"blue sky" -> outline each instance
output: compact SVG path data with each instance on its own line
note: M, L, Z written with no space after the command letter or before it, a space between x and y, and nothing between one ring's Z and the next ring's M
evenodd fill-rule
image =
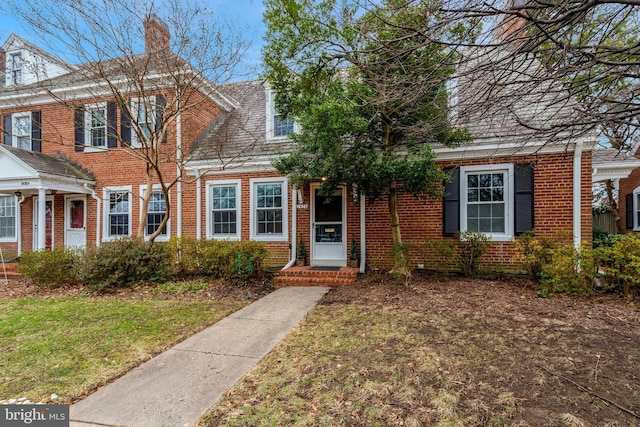
M261 0L199 0L203 3L212 8L215 13L222 18L230 20L244 29L243 32L245 38L252 40L252 46L247 55L246 61L248 65L259 70L260 68L260 49L262 46L262 39L265 33L266 29L262 21L262 15L264 11L264 6ZM11 33L15 33L37 45L40 45L36 36L31 28L26 27L21 23L12 18L8 11L2 10L2 0L0 0L0 45L4 42ZM254 78L258 76L256 73L244 77Z

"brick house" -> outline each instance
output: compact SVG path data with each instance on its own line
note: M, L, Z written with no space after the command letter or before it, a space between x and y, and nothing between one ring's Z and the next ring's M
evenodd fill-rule
M606 150L598 150L598 155L607 159L602 162L610 165L614 163L627 165L629 172L619 177L613 177L614 182L614 186L618 191L618 210L620 217L620 222L618 232L623 233L640 231L640 158L637 149L634 155L612 149Z
M288 267L294 263L298 242L304 242L308 264L320 266L346 266L352 243L360 250L360 269L392 267L392 240L386 202L371 202L346 184L329 199L319 194L320 178L296 189L272 167L271 160L292 150L288 136L297 126L290 120L278 115L269 86L261 81L238 82L215 88L202 79L192 95L199 104L165 124L165 112L174 102L175 86L158 84L146 95L152 102L141 117L139 109L125 114L121 102L134 102L141 94L123 89L125 101L116 102L110 94L84 90L97 82L88 80L81 66L71 66L13 34L0 50L0 112L3 137L0 149L0 246L5 254L59 246L92 246L121 237L134 235L139 223L141 199L146 190L145 164L136 155L136 136L130 129L131 115L151 126L166 128L161 146L168 160L160 165L164 176L177 182L169 191L169 204L154 182L145 235L155 232L168 207L171 216L158 241L181 235L201 239L252 239L267 242L270 264ZM479 231L490 235L493 241L489 258L494 265L513 269L513 237L532 228L547 235L561 230L573 234L577 243L591 238L592 151L598 138L591 134L542 140L499 107L469 108L479 101L473 97L482 81L461 73L451 85L453 123L468 126L475 139L461 148L435 147L438 161L451 174L452 180L446 186L447 196L441 200L419 200L407 195L399 199L400 222L405 242L414 244L410 262L428 267L433 259L422 249L426 240L452 239L457 231ZM149 24L144 59L167 46L169 34ZM562 112L543 105L536 109L520 108L536 120L555 114L553 120L563 120ZM516 97L526 105L525 95Z

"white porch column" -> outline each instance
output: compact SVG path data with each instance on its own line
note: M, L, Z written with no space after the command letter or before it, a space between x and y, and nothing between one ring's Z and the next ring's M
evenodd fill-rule
M38 210L37 215L38 219L37 238L37 250L41 250L45 248L46 242L46 190L41 187L38 191Z

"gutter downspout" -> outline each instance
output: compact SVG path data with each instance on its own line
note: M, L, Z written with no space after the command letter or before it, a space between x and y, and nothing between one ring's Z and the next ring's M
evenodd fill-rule
M580 138L576 143L573 162L573 226L574 246L576 250L580 250L581 240L581 182L581 168L582 164L581 160L583 148L583 142Z
M89 191L91 196L97 203L96 227L96 247L100 247L100 243L101 241L100 237L101 231L101 211L102 201L97 195L95 191L91 188L89 188L87 184L84 184L84 187Z
M360 258L360 266L359 273L365 273L366 259L366 232L365 228L366 224L365 203L365 196L360 194Z
M297 189L292 185L292 207L291 226L292 230L291 243L291 257L289 261L281 270L285 270L293 266L295 263L297 255L297 205Z
M181 114L178 114L176 120L176 156L177 176L179 177L176 190L177 194L176 207L176 236L181 238L182 234L182 160L182 155Z
M26 200L26 196L21 196L18 200L18 208L16 212L17 220L16 218L17 230L17 243L18 247L17 251L17 255L20 256L22 252L22 232L21 213L22 205Z
M201 200L202 198L201 193L202 183L201 176L201 172L199 168L196 171L196 239L200 240L202 236L201 223L202 222L201 217L202 211Z

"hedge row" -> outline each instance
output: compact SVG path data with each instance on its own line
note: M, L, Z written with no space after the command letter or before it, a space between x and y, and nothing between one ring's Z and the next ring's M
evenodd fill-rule
M143 282L150 283L161 283L170 279L188 276L204 276L242 282L260 276L264 273L264 263L267 253L264 243L251 241L231 241L199 240L188 238L175 238L168 242L147 242L133 237L105 243L99 247L94 247L83 250L60 247L50 250L27 252L22 255L17 269L23 276L32 279L36 285L44 287L56 287L66 284L74 284L81 283L93 290L124 287Z

